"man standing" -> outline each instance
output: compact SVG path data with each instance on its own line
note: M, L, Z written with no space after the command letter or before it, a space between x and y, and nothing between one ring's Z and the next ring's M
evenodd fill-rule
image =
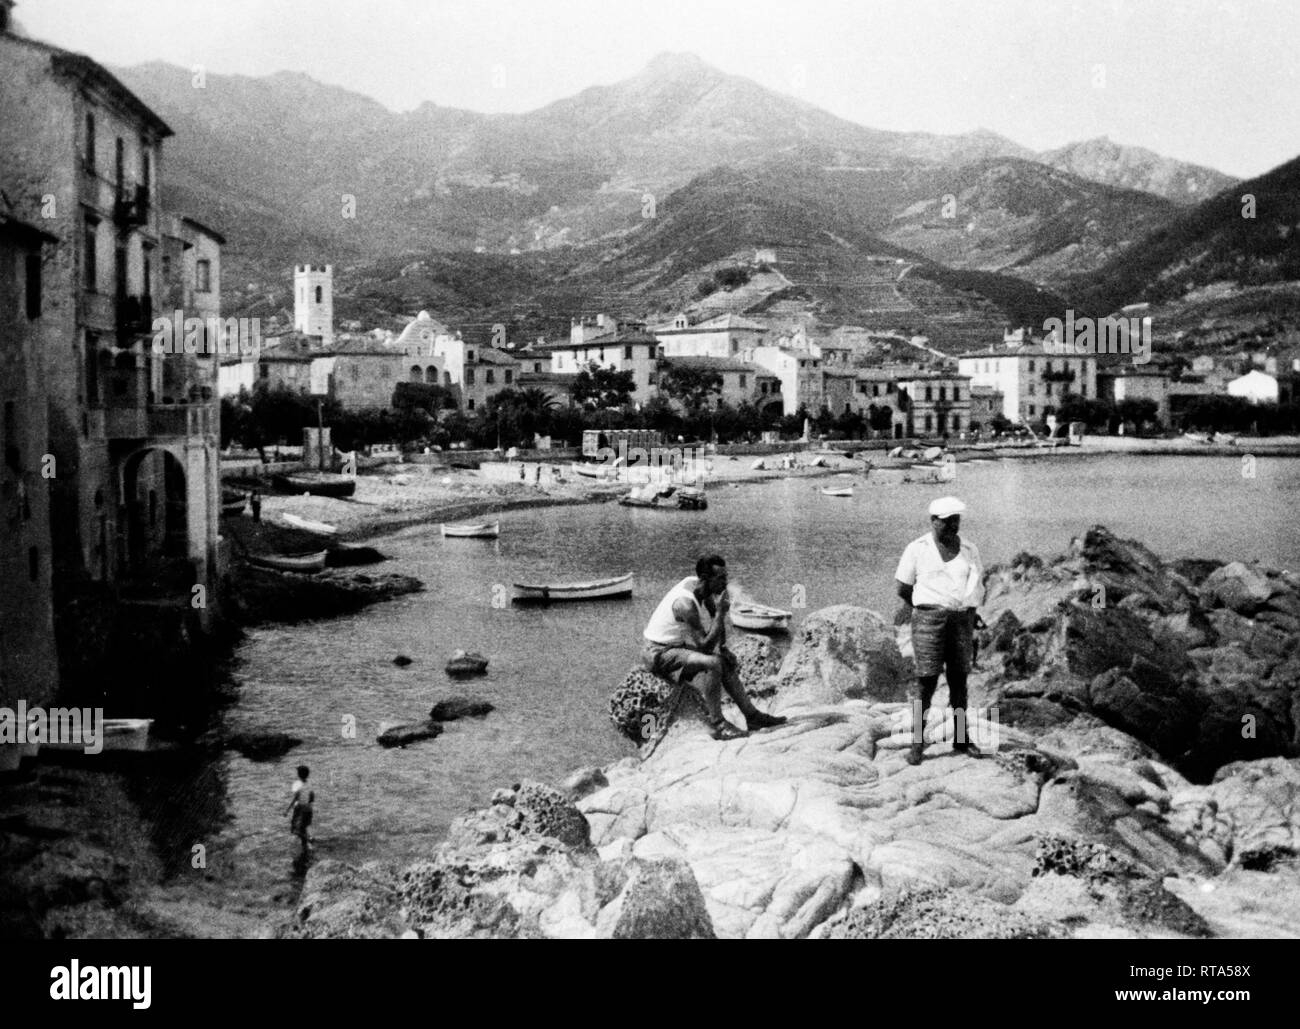
M919 765L923 756L925 716L937 687L940 671L945 673L949 691L949 705L954 711L954 751L979 756L980 752L967 738L967 677L971 666L976 609L983 598L983 569L977 547L959 535L960 519L967 507L956 497L943 497L930 504L931 531L907 545L896 572L898 594L911 610L912 639L917 680L912 692L913 740L907 759L910 765Z
M291 813L291 833L301 841L301 855L305 857L311 849L312 845L309 831L313 818L314 793L306 783L310 773L307 765L296 767L297 777L292 787L292 796L286 813Z
M754 706L739 678L736 658L725 646L725 621L730 605L726 564L722 556L712 555L696 561L696 576L685 578L666 594L654 612L644 632L643 663L650 672L671 680L694 681L704 702L709 719L710 733L714 740L731 740L747 734L722 717L721 696L724 688L744 714L749 732L784 724L788 719L763 713ZM712 624L705 628L705 614Z

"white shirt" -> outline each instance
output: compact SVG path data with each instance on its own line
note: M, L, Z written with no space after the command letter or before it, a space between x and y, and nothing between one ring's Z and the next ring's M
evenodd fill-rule
M684 579L665 595L653 613L643 635L648 642L664 645L681 646L690 644L686 625L676 619L672 608L678 599L688 599L694 604L699 615L701 626L707 628L711 620L695 596L694 590L699 584L699 579L693 576Z
M948 609L977 608L983 599L983 569L978 550L974 544L963 538L957 555L945 562L931 533L927 533L908 544L903 553L895 576L898 581L914 587L912 601L913 606L936 606Z

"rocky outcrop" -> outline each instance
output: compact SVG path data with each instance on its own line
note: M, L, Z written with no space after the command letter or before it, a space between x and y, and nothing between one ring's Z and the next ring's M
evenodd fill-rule
M1012 722L1021 717L1064 720L1067 712L1086 712L1147 744L1191 779L1207 782L1218 768L1233 761L1300 755L1300 607L1295 575L1240 563L1207 566L1205 562L1164 563L1142 544L1119 539L1097 526L1073 544L1069 553L1049 563L1025 557L987 573L986 628L980 639L984 695L1004 709Z
M798 704L833 704L843 700L900 700L904 698L911 675L910 662L904 660L899 651L893 627L877 614L864 608L841 605L811 613L801 624L791 647L774 679L769 680L756 692L763 696L775 696L775 710Z
M424 589L421 580L399 573L371 574L333 568L317 574L275 571L246 564L240 567L238 575L232 576L227 598L240 624L290 622L348 614L374 603Z
M443 728L441 724L435 721L428 721L394 726L384 729L377 737L377 742L385 748L404 747L414 743L435 738L442 734Z

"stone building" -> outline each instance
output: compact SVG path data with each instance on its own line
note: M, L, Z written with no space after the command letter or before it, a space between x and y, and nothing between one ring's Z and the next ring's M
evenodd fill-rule
M1022 342L1024 337L1009 336L1002 347L961 354L958 359L958 368L961 374L968 377L972 386L990 388L1003 395L1003 415L1012 422L1023 424L1041 421L1059 407L1062 398L1069 392L1090 399L1097 398L1097 358L1092 355L1072 355L1048 351L1042 344Z
M188 597L191 584L215 585L219 502L217 406L204 397L195 355L153 353L154 321L164 289L165 233L170 224L159 208L162 144L172 130L109 72L89 58L13 34L8 17L13 0L0 0L0 188L15 218L39 226L57 239L44 264L42 321L50 341L46 355L48 450L58 470L51 482L50 511L56 607L93 583L115 588L127 580L165 590L178 601ZM210 604L195 611L205 624L215 608L215 589Z

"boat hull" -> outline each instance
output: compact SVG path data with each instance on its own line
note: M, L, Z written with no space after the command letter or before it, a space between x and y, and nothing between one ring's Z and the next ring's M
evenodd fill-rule
M282 489L295 494L308 493L318 496L341 498L351 497L355 493L356 479L346 476L321 473L318 477L301 474L287 474L274 477L275 483Z
M624 576L592 582L580 583L528 584L515 583L513 602L518 604L531 603L548 603L626 598L631 596L633 591L633 577L630 573Z
M792 614L787 611L751 605L734 605L729 612L729 617L733 626L750 631L761 632L779 632L788 631Z
M305 573L315 573L324 570L328 552L323 550L317 553L299 556L281 555L252 555L247 559L254 565L272 570Z
M442 524L441 530L444 538L464 538L493 539L498 538L500 529L500 522L494 523L464 524Z

